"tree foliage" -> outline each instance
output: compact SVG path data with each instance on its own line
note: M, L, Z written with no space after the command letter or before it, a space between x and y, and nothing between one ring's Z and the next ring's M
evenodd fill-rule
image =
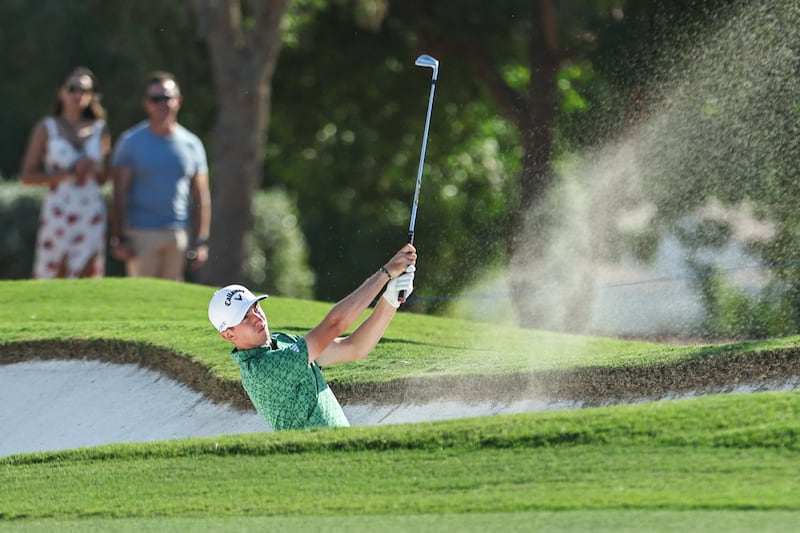
M732 208L746 204L773 231L770 238L752 243L752 249L770 264L792 261L800 241L794 206L798 199L798 7L792 0L779 0L768 7L738 0L601 0L581 2L503 0L447 2L418 0L296 0L287 4L281 21L282 48L272 48L274 73L251 61L258 17L269 3L238 2L237 31L208 48L209 30L220 29L207 10L226 2L197 2L161 1L84 0L79 2L9 0L0 4L0 28L1 64L9 82L0 85L6 103L0 147L0 174L14 177L30 127L51 108L60 79L75 65L86 64L98 74L114 137L144 116L140 104L143 76L153 68L174 71L186 97L180 120L208 143L212 167L226 157L241 163L222 165L216 186L228 185L244 205L257 188L286 190L296 201L317 281L315 297L338 300L404 242L410 214L431 73L413 66L417 54L430 53L441 61L418 214L416 243L421 253L420 286L415 295L417 309L436 309L490 267L511 263L526 209L549 201L560 176L555 170L576 155L590 165L592 150L620 142L634 151L636 185L617 194L587 172L570 185L597 193L589 213L601 213L608 202L652 207L649 221L630 241L639 251L650 250L663 230L698 236L707 228L732 223L707 216L710 201ZM800 321L800 274L788 267L777 271L773 293L788 298ZM245 217L229 228L247 242L249 209L233 210L215 214L215 235L222 235L231 216ZM544 251L560 214L532 218L538 241L532 249ZM594 244L591 253L615 253L623 247L623 231ZM517 261L525 275L535 254ZM514 295L533 302L524 283ZM709 249L708 242L686 237L691 245Z
M75 65L87 65L97 75L112 134L116 138L122 131L145 117L141 102L146 75L149 71L159 69L170 70L178 77L186 98L180 121L206 139L214 121L215 99L208 76L209 67L204 44L195 34L194 23L184 3L176 0L153 2L129 2L121 0L85 0L78 2L47 0L34 3L13 0L0 3L0 45L4 51L0 62L7 81L0 85L0 95L13 105L5 106L3 128L0 132L0 173L8 178L16 175L30 130L38 119L52 111L59 85Z
M387 19L378 31L360 26L346 5L332 4L317 15L298 45L284 50L275 84L275 109L264 184L283 183L300 192L298 200L319 278L318 289L321 298L335 299L345 294L357 279L377 266L406 240L430 83L430 71L413 66L416 57L421 51L411 30ZM516 132L498 114L491 101L482 98L479 85L465 70L443 61L433 110L417 222L416 244L424 258L425 284L416 295L418 304L434 303L471 279L481 267L504 256L504 240L514 196L519 154ZM319 61L319 50L334 49L338 52Z

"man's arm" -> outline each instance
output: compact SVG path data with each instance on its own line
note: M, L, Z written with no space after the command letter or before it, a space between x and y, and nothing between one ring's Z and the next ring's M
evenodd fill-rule
M194 270L199 268L208 260L208 240L210 233L211 207L211 199L208 176L208 173L199 173L191 180L192 218L192 248L195 253L191 261L190 269Z
M113 256L121 261L126 261L132 257L133 252L128 243L125 242L125 236L124 231L125 227L127 198L132 178L132 169L128 167L113 166L112 170L113 184L111 223L111 251Z
M355 340L339 339L337 338L355 323L388 282L390 277L384 272L380 270L362 283L356 290L334 306L319 325L306 334L305 338L309 353L309 361L317 361L321 364L351 360L366 356L369 350L362 355L363 347L372 343L371 349L377 343L396 310L382 298L369 318L359 329L364 328L362 334L357 336ZM416 251L412 244L407 244L389 261L385 267L391 277L397 277L403 273L408 266L416 264ZM349 347L355 351L349 356L343 352ZM372 316L378 313L374 320Z
M317 363L324 366L348 362L367 357L382 337L395 314L397 309L391 305L382 297L370 315L352 334L346 337L337 337L316 359Z

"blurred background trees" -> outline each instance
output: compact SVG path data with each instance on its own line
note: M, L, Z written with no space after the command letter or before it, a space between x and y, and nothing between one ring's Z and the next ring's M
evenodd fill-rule
M525 326L584 331L599 263L630 255L646 263L665 234L678 235L692 255L686 266L709 314L701 329L707 334L763 334L796 330L800 320L800 273L794 265L800 234L794 227L797 180L798 69L797 8L790 0L778 0L771 13L734 0L460 1L319 0L210 2L94 0L40 2L7 1L0 4L3 114L0 149L0 175L13 183L30 129L53 105L57 86L73 65L87 65L98 74L113 136L144 118L140 103L143 78L152 69L175 72L186 95L180 121L201 135L209 151L214 208L211 264L193 280L214 285L243 279L270 293L339 300L405 241L431 73L412 64L417 55L427 52L442 61L420 200L417 239L425 281L414 294L413 309L442 313L461 292L494 271L503 270L516 320ZM709 201L737 210L747 203L751 218L772 227L772 237L746 243L748 252L768 265L788 264L772 273L768 289L757 295L742 294L725 282L724 273L703 256L736 238L732 219L708 214ZM558 299L569 311L554 324L552 306L539 297L549 271L572 271L576 264L550 255L566 212L585 201L588 244L572 245L583 263L574 283L589 290L558 289ZM610 165L636 178L635 187L614 182L600 190L596 149L625 144L637 162ZM736 30L743 23L758 40L719 43L713 36ZM32 192L26 191L16 202L3 196L4 208L30 217ZM17 266L0 272L3 277L27 277L26 254L16 251ZM651 213L633 230L619 227L627 212ZM567 192L566 208L552 194L567 183L587 196ZM587 170L564 176L577 160ZM764 326L765 315L782 328Z

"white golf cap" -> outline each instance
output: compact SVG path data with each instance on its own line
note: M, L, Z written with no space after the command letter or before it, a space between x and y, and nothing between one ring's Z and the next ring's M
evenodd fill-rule
M209 304L208 313L209 318L212 324L220 333L229 328L238 325L244 319L249 308L256 302L268 297L268 295L255 296L251 291L242 285L233 284L225 287L215 292Z

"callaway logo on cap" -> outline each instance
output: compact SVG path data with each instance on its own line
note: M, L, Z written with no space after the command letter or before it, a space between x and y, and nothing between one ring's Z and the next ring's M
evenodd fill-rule
M242 322L249 308L256 302L268 297L268 295L255 296L252 292L242 285L234 284L225 287L215 292L209 304L208 313L209 318L212 324L220 333L229 328L237 325Z

